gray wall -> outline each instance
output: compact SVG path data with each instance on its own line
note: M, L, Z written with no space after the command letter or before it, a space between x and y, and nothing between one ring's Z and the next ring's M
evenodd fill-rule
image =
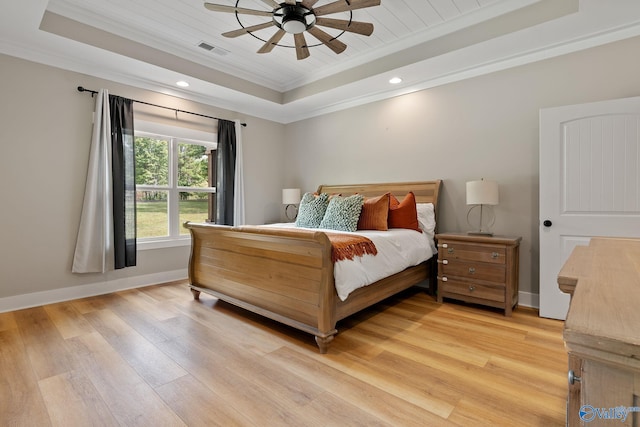
M185 269L189 251L186 247L141 251L137 267L99 275L75 275L70 272L83 195L93 107L92 97L77 92L74 87L107 88L111 93L226 118L246 121L249 126L243 130L246 182L247 223L262 223L282 219L281 188L299 186L304 190L315 190L319 184L444 179L439 225L441 231L466 231L465 181L483 177L499 181L501 202L496 208L496 233L523 236L521 256L521 291L538 294L538 116L539 108L640 95L640 37L335 113L287 125L283 125L83 75L0 55L0 67L4 79L0 80L0 141L3 150L0 159L0 299L19 295L119 281Z
M105 88L114 94L223 118L240 119L248 124L243 130L247 223L260 223L280 218L281 189L284 183L284 125L131 87L6 56L0 54L0 67L2 74L0 81L0 142L2 149L0 162L0 298L88 285L104 285L106 290L112 282L136 284L136 277L161 277L163 272L186 271L189 247L180 247L139 251L138 266L104 274L71 274L71 267L83 198L92 126L92 115L95 101L89 94L76 92L78 84L93 89ZM216 121L198 122L191 116L180 115L177 123L173 112L146 110L145 120L167 120L167 116L176 124L181 123L189 127L216 126Z
M539 142L538 121L540 108L640 95L640 37L410 94L287 125L286 137L289 156L287 182L308 191L316 189L319 184L420 180L442 178L444 182L439 221L439 231L467 231L465 195L465 181L483 178L498 180L500 187L500 204L495 206L496 220L494 231L498 234L522 236L520 291L537 294L539 281L538 202L538 146Z

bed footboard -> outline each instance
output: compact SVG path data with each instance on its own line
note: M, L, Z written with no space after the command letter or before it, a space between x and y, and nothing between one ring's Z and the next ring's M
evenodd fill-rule
M186 222L185 227L191 231L192 243L189 265L189 279L194 298L198 299L201 292L205 292L230 303L285 324L315 335L320 352L324 354L337 331L334 309L337 297L333 281L333 265L330 260L331 243L323 232L263 228L248 226L236 227Z

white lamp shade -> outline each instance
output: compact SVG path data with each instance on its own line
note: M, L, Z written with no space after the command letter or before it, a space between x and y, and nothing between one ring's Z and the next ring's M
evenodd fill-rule
M466 182L466 201L467 205L497 205L499 201L499 195L498 184L496 181L479 180L475 181Z
M287 189L283 189L282 192L282 203L286 205L293 204L297 204L300 202L301 198L300 193L300 189L298 188L291 188Z

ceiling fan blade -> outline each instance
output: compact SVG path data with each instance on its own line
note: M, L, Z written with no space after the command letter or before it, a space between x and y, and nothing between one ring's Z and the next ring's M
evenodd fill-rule
M379 6L382 0L350 0L348 4L345 0L340 0L333 2L315 9L313 11L316 16L321 16L329 14L353 10L375 6Z
M297 1L296 3L296 0L285 0L285 3L289 5L296 5Z
M356 33L362 35L370 36L373 32L374 28L373 24L364 22L335 19L318 17L316 20L316 25L324 26L345 31Z
M271 27L275 25L272 20L268 22L264 23L235 30L223 33L222 34L224 37L233 38L255 31Z
M273 9L277 8L279 7L279 3L274 0L262 0L263 2Z
M305 7L309 9L310 9L319 1L317 0L303 0L301 4Z
M205 2L204 5L208 10L219 12L235 13L252 15L263 16L272 16L272 11L263 11L223 5L219 5Z
M308 29L307 31L323 43L333 51L337 54L342 53L347 47L347 45L340 41L334 38L329 34L314 26Z
M294 40L295 42L297 59L300 60L304 59L310 56L309 50L303 33L294 34Z
M278 29L273 35L257 52L258 53L267 53L271 52L276 45L282 38L286 33L283 29Z

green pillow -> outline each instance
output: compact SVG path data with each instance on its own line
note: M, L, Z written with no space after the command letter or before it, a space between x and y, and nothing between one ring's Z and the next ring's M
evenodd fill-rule
M364 195L357 194L349 197L334 196L330 200L324 216L320 224L319 228L353 232L357 230L357 226L364 201Z
M296 227L318 228L325 214L325 212L329 203L329 196L325 193L319 194L309 193L305 193L302 198L299 207L295 223Z

